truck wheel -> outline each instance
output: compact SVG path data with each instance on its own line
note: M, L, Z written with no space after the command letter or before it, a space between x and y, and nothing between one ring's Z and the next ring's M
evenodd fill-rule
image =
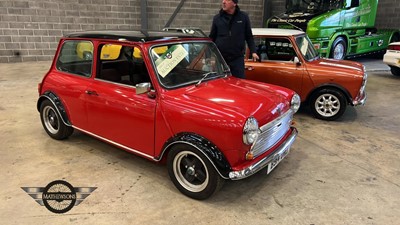
M391 72L394 76L400 76L400 68L398 67L390 66Z
M345 58L347 50L346 51L347 46L344 38L342 37L338 37L333 43L330 53L330 58L339 59L341 59L340 60Z
M322 89L317 92L311 96L310 101L310 107L312 112L316 118L324 120L332 121L338 118L343 115L347 106L347 101L343 94L339 91L334 89Z
M198 149L186 144L177 144L171 148L167 159L168 167L168 171L170 178L178 190L185 195L192 198L200 200L206 199L219 190L223 183L223 180L206 157Z
M42 124L45 130L49 136L55 139L60 140L64 139L70 136L73 132L73 128L69 126L67 126L62 122L61 117L58 113L53 104L48 100L44 100L41 105L40 108L40 115Z

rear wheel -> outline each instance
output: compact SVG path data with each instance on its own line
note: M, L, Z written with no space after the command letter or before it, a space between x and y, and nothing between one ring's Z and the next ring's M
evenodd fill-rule
M312 112L316 118L324 120L328 120L330 121L335 120L341 116L342 116L347 106L347 101L343 94L339 91L334 89L322 89L311 96L310 101L310 107Z
M168 163L168 172L171 179L178 190L182 193L189 197L200 200L208 198L216 192L222 187L223 180L212 165L210 161L197 149L189 145L183 144L179 144L172 147L171 151L169 152L167 161Z
M330 58L339 59L344 59L346 55L347 49L347 47L345 39L343 37L339 37L333 42L332 47L330 53Z
M395 76L400 76L400 68L399 67L391 66L390 65L391 73Z
M49 136L55 139L60 140L64 139L70 136L73 132L73 128L64 124L61 118L53 104L48 100L44 100L41 105L40 108L40 115L42 124L45 130Z

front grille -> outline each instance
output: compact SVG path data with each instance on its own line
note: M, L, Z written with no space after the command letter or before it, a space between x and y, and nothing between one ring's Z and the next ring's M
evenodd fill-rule
M288 110L287 112L269 123L266 124L260 128L261 133L259 135L257 139L252 146L251 151L255 157L259 156L273 147L276 143L280 141L290 128L291 122L292 122L293 114L292 110Z

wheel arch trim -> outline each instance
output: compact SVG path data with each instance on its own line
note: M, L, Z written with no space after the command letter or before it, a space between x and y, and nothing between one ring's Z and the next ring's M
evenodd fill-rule
M231 171L231 167L228 161L221 151L217 147L217 146L212 143L205 138L199 135L192 133L180 133L169 140L165 143L162 151L157 160L161 160L164 156L174 145L179 144L185 144L189 145L193 147L203 154L209 161L213 166L221 177L225 179L229 179L229 172Z
M60 116L63 123L67 126L72 126L72 125L68 118L65 108L62 103L59 97L55 94L49 91L48 91L39 97L39 98L37 102L37 110L40 111L40 107L43 101L47 99L48 100L52 103L55 108L57 112Z
M309 103L310 100L314 94L323 89L336 89L340 91L344 94L344 96L348 102L348 103L352 103L352 97L348 90L340 85L332 83L325 83L316 87L311 91L309 93L305 101Z

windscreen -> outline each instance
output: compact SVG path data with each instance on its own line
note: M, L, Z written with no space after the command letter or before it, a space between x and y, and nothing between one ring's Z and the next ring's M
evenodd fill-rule
M344 4L343 0L286 0L286 5L287 13L304 12L314 13L323 12L329 11L335 9L342 8Z
M226 76L229 72L229 69L222 58L214 43L210 42L182 42L178 43L170 43L163 45L158 45L151 48L150 50L152 62L156 70L158 79L163 86L170 89L197 83L201 80L201 82Z
M309 38L306 36L300 36L296 38L297 47L298 46L300 50L300 51L303 56L307 61L311 61L317 58L318 56L318 52L317 52Z

